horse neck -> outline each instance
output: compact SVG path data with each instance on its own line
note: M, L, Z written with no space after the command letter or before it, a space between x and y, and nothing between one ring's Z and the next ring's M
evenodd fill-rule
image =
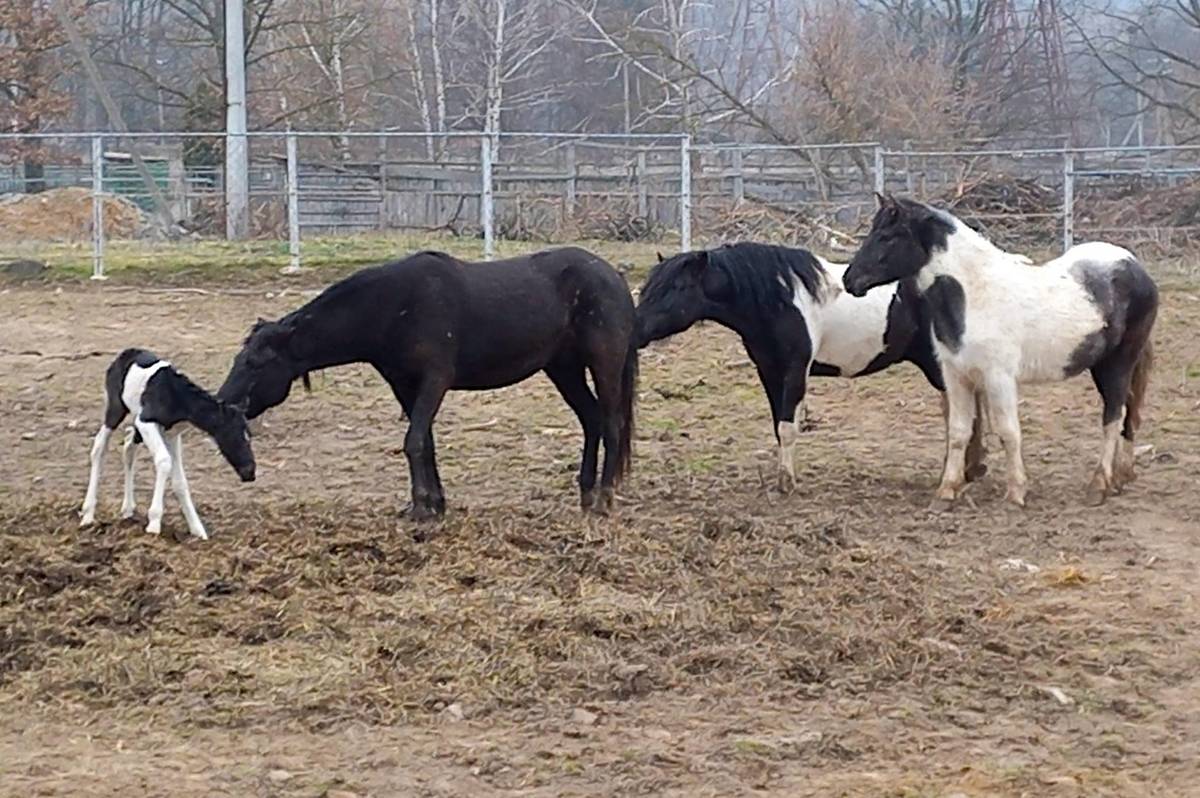
M180 395L186 417L189 422L209 435L214 435L223 425L223 416L220 410L220 404L218 400L206 391L195 386L191 386L191 390L182 391Z
M363 333L361 319L350 319L348 314L335 307L317 305L318 299L296 311L288 321L292 326L292 362L296 378L309 372L360 361L363 357L359 343Z
M956 231L947 237L945 250L937 250L918 274L917 283L922 291L928 288L938 276L947 276L955 278L966 287L992 281L995 267L1018 262L1018 257L998 247L960 221L956 220Z

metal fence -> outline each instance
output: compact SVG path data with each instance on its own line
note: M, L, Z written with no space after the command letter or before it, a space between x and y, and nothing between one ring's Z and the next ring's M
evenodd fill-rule
M1200 175L1200 147L890 149L875 142L796 146L694 143L687 135L603 135L505 132L499 133L332 132L249 133L251 234L260 241L287 242L288 268L300 268L307 243L346 236L412 232L478 236L486 258L495 255L497 241L658 240L684 248L762 233L741 223L749 208L788 222L803 219L797 237L822 228L849 247L874 210L873 192L893 191L944 202L1006 247L1069 247L1077 236L1188 242L1200 229L1200 190L1183 209L1172 193ZM76 247L91 244L92 276L104 278L108 243L139 241L138 257L159 258L164 237L192 241L224 237L223 132L204 133L84 133L0 136L0 151L9 165L0 168L0 245L8 257L36 257L46 241L64 237ZM89 200L90 218L72 221L67 211L49 202L55 188ZM34 224L41 207L35 204L17 224L11 215L25 202L44 202L47 225Z

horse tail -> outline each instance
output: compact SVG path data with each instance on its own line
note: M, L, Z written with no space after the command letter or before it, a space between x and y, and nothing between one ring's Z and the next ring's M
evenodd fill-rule
M1154 362L1154 351L1152 341L1147 338L1135 364L1131 380L1130 389L1126 405L1126 415L1124 423L1124 437L1131 440L1141 425L1143 408Z
M635 407L638 379L638 349L636 334L630 338L622 372L619 404L620 414L620 424L616 476L619 481L627 476L631 469L633 441L635 429Z

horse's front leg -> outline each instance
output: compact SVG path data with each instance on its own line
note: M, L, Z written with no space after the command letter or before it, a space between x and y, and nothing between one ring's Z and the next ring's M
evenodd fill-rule
M811 361L810 357L795 357L783 375L779 403L779 413L776 422L776 431L779 442L780 470L779 475L780 489L786 492L791 492L796 488L795 455L795 447L799 437L800 429L796 419L797 407L804 402Z
M113 430L105 424L101 426L93 441L90 454L91 466L87 491L81 510L82 515L81 526L89 526L95 522L95 512L98 501L98 493L106 446L111 437Z
M1027 480L1021 449L1021 433L1018 410L1018 390L1016 380L1009 375L1001 375L987 379L986 384L986 402L995 426L995 431L1001 439L1005 450L1007 466L1007 484L1006 499L1017 506L1023 507L1025 503Z
M425 380L418 391L409 413L410 424L405 436L404 451L409 464L412 487L412 516L414 520L426 520L444 514L445 506L444 496L437 471L432 430L433 422L447 389L443 383Z
M965 484L965 454L971 438L976 407L974 387L958 374L947 370L945 376L948 413L946 428L946 456L941 482L935 493L934 509L943 509L949 506L958 496Z
M124 489L121 516L124 520L134 517L136 506L134 488L134 477L137 451L137 433L135 427L130 426L127 431L122 453L124 473Z
M988 469L986 462L987 451L985 437L985 421L986 415L985 400L983 392L977 392L975 396L976 412L971 439L966 450L965 481L972 482L979 480L987 473ZM949 401L944 390L940 393L940 402L944 423L948 423L949 411Z
M160 534L165 500L165 492L172 468L172 457L158 424L137 419L135 425L152 456L155 468L155 486L148 514L148 521L146 532L153 534Z

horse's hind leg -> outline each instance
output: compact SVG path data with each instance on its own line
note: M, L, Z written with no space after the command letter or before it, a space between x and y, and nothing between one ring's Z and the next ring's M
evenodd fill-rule
M603 425L602 416L599 403L587 385L584 366L574 359L553 364L545 371L564 399L576 414L582 427L584 437L581 462L578 480L581 496L581 508L586 511L592 509L596 499L595 489L599 448Z
M432 431L433 422L447 390L441 382L425 379L412 404L408 430L405 437L404 450L409 463L412 486L412 517L416 520L427 520L444 514L445 506L444 495L437 472Z
M1120 349L1094 366L1091 371L1094 382L1103 400L1103 440L1100 459L1087 490L1087 498L1090 503L1099 504L1120 487L1116 477L1116 461L1121 442L1121 430L1130 393L1134 364L1134 360Z
M91 464L87 491L81 510L82 515L81 526L89 526L95 522L95 512L98 500L98 492L106 447L113 432L113 428L103 424L93 440L90 455Z

